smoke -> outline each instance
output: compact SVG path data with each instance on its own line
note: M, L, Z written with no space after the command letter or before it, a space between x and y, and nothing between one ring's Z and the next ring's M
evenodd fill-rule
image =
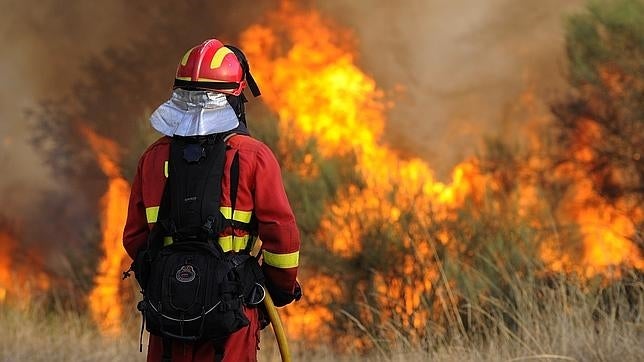
M387 133L388 141L398 148L428 159L442 177L457 163L481 148L484 136L500 136L512 143L525 144L526 134L521 132L532 121L547 118L548 104L553 95L565 89L565 64L563 34L565 15L580 8L581 1L564 2L553 0L542 1L474 0L441 1L413 0L402 3L383 1L360 2L345 0L333 0L318 4L333 20L354 30L359 44L359 61L365 71L373 75L395 105L390 111Z
M4 170L0 179L0 202L3 206L0 216L17 225L15 232L20 246L16 254L35 244L47 256L49 264L61 274L72 265L75 271L85 276L93 276L98 248L98 213L99 199L106 187L106 182L89 147L75 129L79 121L120 142L136 131L137 121L167 96L177 61L186 49L206 38L216 36L234 42L236 33L253 21L270 3L258 6L249 1L223 5L208 1L181 2L162 0L154 2L117 0L98 2L47 0L35 4L1 1L3 10L0 16L0 39L5 50L0 58L0 75L4 81L0 84L0 162ZM126 160L137 160L141 149L125 147ZM126 172L130 175L133 170L129 161ZM73 173L60 165L74 167ZM142 82L152 78L156 82Z
M45 150L66 145L77 152L83 144L75 133L57 134L51 146L33 147L31 140L42 125L27 115L26 110L41 108L45 101L70 108L65 122L87 122L101 133L120 142L125 151L125 174L129 177L141 149L133 142L121 141L120 135L132 135L135 122L167 98L177 60L186 49L208 37L216 36L233 43L242 29L257 21L265 11L276 6L277 1L256 2L248 0L225 4L203 0L190 2L163 0L154 2L117 0L100 2L45 0L36 5L19 1L1 4L4 11L0 15L0 37L5 49L0 65L0 159L5 171L0 179L0 200L4 208L28 230L21 239L37 240L58 229L60 243L76 240L98 240L90 231L96 229L96 220L87 220L83 231L78 231L78 221L95 212L98 199L104 190L106 180L95 165L93 171L81 168L76 182L68 183ZM390 110L387 141L399 149L429 159L441 176L454 164L475 151L484 135L521 135L514 131L521 126L513 115L524 91L531 90L539 99L563 88L563 49L562 26L564 14L577 7L578 2L489 0L485 2L463 0L448 2L413 0L400 5L385 1L360 2L345 0L332 0L313 4L340 26L355 31L360 65L373 76L395 106ZM73 163L74 153L59 152L53 156ZM43 224L43 217L53 219L44 230L35 230L28 225ZM44 206L60 209L54 218ZM542 105L539 110L545 114L548 108ZM114 85L115 80L129 82Z
M107 49L125 49L150 37L167 37L168 33L187 34L182 42L175 45L177 59L186 48L207 37L224 33L230 39L271 3L251 7L249 1L228 5L213 4L206 1L195 1L188 5L172 1L157 1L152 7L149 2L120 0L100 2L47 0L39 1L37 7L30 3L2 0L3 11L0 15L0 39L5 50L0 58L0 74L3 80L0 91L0 161L11 166L16 172L4 174L0 182L0 188L27 183L26 187L31 190L53 185L47 166L42 164L42 159L29 144L34 125L25 114L26 110L31 109L44 100L62 99L72 105L74 101L73 86L79 82L93 77L109 83L110 73L96 76L88 73L87 62L92 59L101 58ZM169 70L175 67L176 59L168 58ZM157 76L171 79L172 74L160 74ZM145 71L140 69L131 69L132 73ZM181 28L187 24L192 24L190 29Z
M400 148L429 159L442 173L477 149L484 135L503 135L516 137L519 117L511 117L523 92L532 90L539 100L563 88L563 46L562 29L564 14L578 9L581 2L492 0L484 2L468 0L446 2L418 0L407 1L402 5L386 1L364 2L333 0L314 4L339 24L354 31L359 44L360 64L373 75L395 105L389 113L388 141ZM177 54L205 37L223 33L231 39L277 2L271 0L258 6L250 1L224 6L203 1L188 5L167 1L156 2L153 8L143 1L66 2L47 0L36 6L15 2L3 5L4 10L0 16L0 38L8 51L0 60L0 74L4 81L0 91L0 161L14 170L0 178L0 189L21 188L36 190L54 186L47 167L29 144L33 124L26 118L24 112L43 99L62 95L69 98L72 85L89 76L83 66L89 59L99 57L106 48L122 49L153 35L162 37L178 30L177 24L192 23L184 41L174 45ZM169 56L167 69L172 69L176 60ZM191 22L181 21L178 16L192 17Z
M26 114L26 110L34 107L39 100L60 95L82 76L80 68L86 58L95 55L104 48L116 44L119 40L128 38L128 29L116 26L117 22L125 20L136 24L136 13L129 12L124 6L125 2L107 2L103 5L92 2L65 2L50 0L39 2L37 7L30 3L16 2L2 5L4 10L0 15L0 39L5 50L0 58L0 74L3 80L0 90L0 160L6 168L0 181L0 192L4 206L18 207L23 213L38 192L55 187L54 179L43 160L31 146L30 141L33 134L32 124Z
M152 6L146 1L102 1L98 2L47 0L35 4L2 0L3 11L0 15L0 39L5 50L0 58L0 75L3 80L0 89L0 162L13 172L4 172L0 182L0 202L18 208L18 214L24 214L41 192L59 188L60 170L52 169L42 150L49 147L33 147L32 140L41 125L28 116L28 111L36 109L46 102L54 101L72 108L78 103L77 84L87 82L97 88L112 87L109 83L114 75L109 71L104 74L92 74L91 63L104 58L107 52L131 48L150 39L173 37L182 39L169 49L162 49L172 54L163 65L166 72L153 75L170 83L176 62L184 50L209 36L223 36L230 39L270 4L249 6L250 1L228 5L215 4L208 1L196 1L189 4L166 0L157 1ZM140 117L151 104L141 104L139 109L112 109L117 118L130 111ZM146 72L145 69L116 69L109 69L117 74ZM115 130L124 133L132 124L124 121L114 125ZM122 88L114 97L131 97ZM132 93L146 91L142 83L138 89L131 89ZM136 64L124 64L129 67Z

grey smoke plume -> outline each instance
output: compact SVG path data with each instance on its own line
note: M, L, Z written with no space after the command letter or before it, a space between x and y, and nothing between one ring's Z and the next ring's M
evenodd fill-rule
M171 81L172 71L181 52L206 37L223 36L232 39L272 2L257 6L254 1L243 1L232 4L219 4L208 1L193 1L189 3L164 0L154 2L118 0L114 1L44 0L37 4L2 0L0 18L0 40L3 45L3 55L0 59L0 122L0 161L9 172L3 172L0 178L0 201L4 205L10 204L25 212L25 205L34 200L33 196L44 190L56 187L56 171L51 168L30 144L34 131L34 123L25 113L45 100L60 99L71 106L75 104L74 84L93 77L107 83L111 80L110 72L96 76L87 66L88 60L102 58L106 49L125 49L150 37L167 37L170 33L175 38L184 33L183 42L177 42L175 54L167 59L168 74L158 74ZM132 93L145 91L145 84L137 89L131 89ZM146 69L132 69L133 76ZM121 96L128 97L127 90L122 90ZM122 73L122 68L113 70Z
M563 31L565 15L580 8L582 1L558 1L466 0L444 1L437 0L373 1L336 0L320 2L319 6L337 22L354 29L359 45L359 61L366 72L373 75L382 89L389 92L396 105L390 112L388 128L388 142L413 154L427 158L443 178L455 163L473 154L482 144L483 136L501 136L510 142L525 143L525 134L519 132L527 121L545 117L548 111L547 103L554 93L562 91L565 87L564 76L565 63L563 43ZM530 90L535 99L534 109L525 109L530 100L521 97ZM392 91L400 86L404 88L403 92Z
M128 11L124 2L107 2L100 4L93 2L39 1L36 7L34 3L14 2L2 5L3 10L0 16L0 41L3 45L3 55L0 59L0 76L3 80L0 90L0 158L6 169L13 172L4 172L0 184L2 198L31 199L29 195L53 186L53 180L47 167L31 147L29 141L33 127L24 113L42 98L64 94L69 87L82 76L81 65L86 58L97 54L106 47L112 46L136 33L136 29L116 26L118 22L137 24L137 12ZM5 193L7 189L22 189L18 192ZM21 206L21 202L11 202L12 205Z

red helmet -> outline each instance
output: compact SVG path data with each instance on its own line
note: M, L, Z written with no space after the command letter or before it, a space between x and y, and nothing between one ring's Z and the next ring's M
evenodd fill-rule
M230 95L239 96L248 84L254 96L260 95L257 85L251 75L248 63L243 53L236 47L224 44L217 39L208 39L201 44L192 48L185 53L178 66L174 84L174 88L179 88L212 90Z

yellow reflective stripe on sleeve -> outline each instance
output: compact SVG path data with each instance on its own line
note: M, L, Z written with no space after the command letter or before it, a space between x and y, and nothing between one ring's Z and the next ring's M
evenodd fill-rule
M156 207L150 207L146 208L146 214L147 222L150 223L154 223L157 221L158 217L159 210L159 206L154 206Z
M235 236L229 235L231 236L225 236L218 239L219 244L224 252L233 251L237 252L244 249L249 241L249 235L241 236Z
M266 264L279 268L291 268L299 266L299 251L291 253L283 254L272 253L265 250L263 252L263 259Z
M163 245L166 246L167 246L173 243L173 240L171 236L167 236L163 238Z
M168 171L168 161L165 161L164 164L164 176L167 178L169 174Z
M251 219L252 213L252 211L248 211L236 210L234 212L234 216L233 214L231 218L232 207L220 207L220 211L226 219L230 219L241 222L245 223L249 223Z

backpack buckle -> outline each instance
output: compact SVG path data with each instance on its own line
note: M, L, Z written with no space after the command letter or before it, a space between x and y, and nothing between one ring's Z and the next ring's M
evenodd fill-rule
M220 224L215 216L211 215L209 215L206 220L202 227L202 231L203 229L208 237L214 237L217 232L219 232L220 228Z

